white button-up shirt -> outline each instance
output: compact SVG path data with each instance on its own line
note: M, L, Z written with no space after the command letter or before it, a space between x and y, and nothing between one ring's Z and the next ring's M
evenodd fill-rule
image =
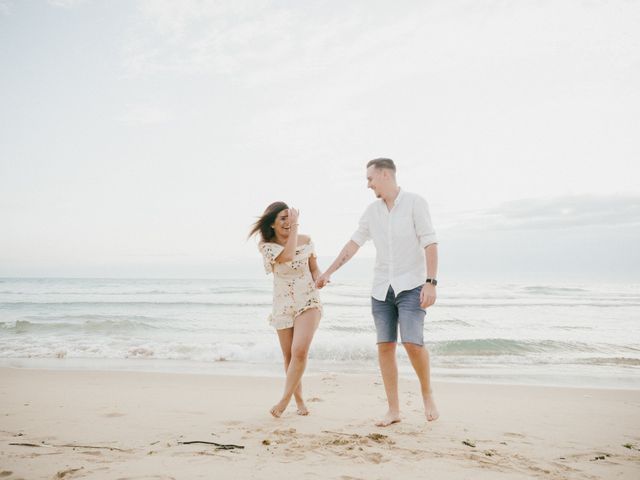
M423 284L426 278L424 247L437 242L435 231L431 221L427 202L419 195L400 190L390 211L383 200L379 199L369 205L360 219L358 228L351 239L361 247L367 240L372 239L376 248L376 256L372 296L381 301L385 300L390 285L393 289L396 295L403 291L412 289Z

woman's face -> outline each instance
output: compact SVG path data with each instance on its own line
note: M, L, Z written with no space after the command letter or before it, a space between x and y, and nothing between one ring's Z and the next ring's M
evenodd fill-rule
M288 208L279 212L272 227L276 233L280 237L284 237L284 238L288 237L289 233L290 226L288 216Z

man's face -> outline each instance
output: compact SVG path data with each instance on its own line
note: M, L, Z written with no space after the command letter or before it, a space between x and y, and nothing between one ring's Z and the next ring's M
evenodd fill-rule
M367 168L367 187L372 189L377 198L381 198L380 190L382 186L384 180L383 175L384 169L378 169L373 165Z

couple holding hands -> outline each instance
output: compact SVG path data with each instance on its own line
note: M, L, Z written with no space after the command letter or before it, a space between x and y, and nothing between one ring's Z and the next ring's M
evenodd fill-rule
M313 244L309 236L298 233L299 212L282 202L271 203L253 226L250 236L260 234L259 248L262 254L266 271L274 274L273 310L268 321L277 331L284 359L286 379L283 397L269 412L275 417L280 417L294 396L298 414L305 415L309 413L302 396L302 380L310 345L321 318L322 305L317 291L329 283L331 275L349 261L367 240L373 240L376 252L371 304L377 335L378 358L388 404L388 411L375 425L387 426L400 421L396 351L398 328L402 343L419 380L427 421L435 421L439 415L431 390L429 355L424 345L423 330L426 309L436 301L437 241L426 201L418 195L401 190L396 183L396 167L392 159L378 158L367 163L367 181L377 198L365 211L354 234L324 274L319 269Z

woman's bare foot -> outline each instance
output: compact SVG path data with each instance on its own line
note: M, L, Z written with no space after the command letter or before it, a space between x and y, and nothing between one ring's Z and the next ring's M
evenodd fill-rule
M273 406L270 410L271 415L275 417L276 418L280 418L283 413L286 409L287 408L287 404L282 401L279 402L279 403Z
M279 410L277 406L275 406L270 409L270 411L271 415L276 418L280 418L283 412L282 410Z
M425 416L429 422L437 420L439 417L439 413L436 406L435 401L430 393L423 398L425 410Z
M382 427L386 427L393 424L398 423L401 421L400 417L399 412L396 412L388 411L384 417L380 420L375 423L376 426Z
M300 415L305 416L309 414L309 412L308 408L307 408L303 398L300 393L295 393L294 396L297 407L297 414Z

